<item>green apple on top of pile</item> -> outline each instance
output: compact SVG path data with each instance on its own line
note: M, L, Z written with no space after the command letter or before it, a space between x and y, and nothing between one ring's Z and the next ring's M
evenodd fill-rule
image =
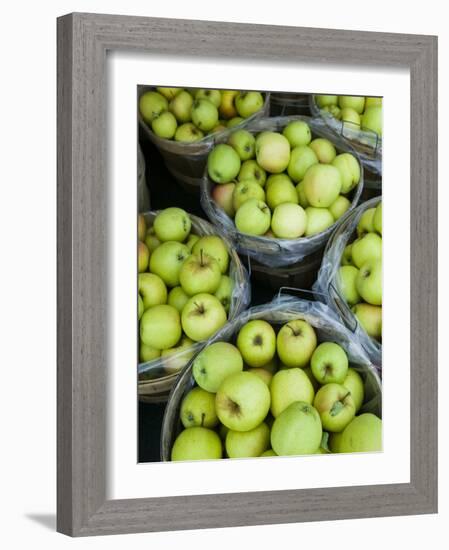
M139 110L142 118L157 136L165 139L188 143L199 141L205 136L240 124L246 119L262 109L264 102L263 96L260 92L252 91L157 87L156 89L144 92L139 99Z
M165 370L169 372L179 370L194 355L189 350L195 342L207 339L226 323L232 296L233 282L229 275L230 258L226 244L218 235L199 236L194 233L189 215L182 208L170 207L157 214L151 227L147 227L144 216L138 215L138 316L140 323L140 362L146 362L160 358L164 358Z
M338 120L342 121L346 127L356 130L360 129L364 131L374 132L378 136L382 136L382 97L350 96L317 95L315 97L316 103L321 110L328 113Z
M264 131L255 136L242 128L233 132L226 143L217 145L208 156L208 175L215 184L211 192L212 198L229 217L233 218L237 231L250 235L282 239L294 239L311 236L322 232L334 224L352 205L348 195L360 181L360 166L356 157L349 153L338 154L333 144L326 138L312 138L312 133L308 124L300 119L289 123L282 132Z
M356 229L357 238L345 247L342 257L337 279L340 292L350 307L360 323L368 335L378 341L382 340L382 201L377 206L366 210L361 216Z
M365 398L363 378L350 364L346 353L340 345L331 341L319 341L314 328L304 319L291 320L279 328L262 319L253 319L242 326L234 343L222 341L214 342L198 354L192 365L192 374L196 384L184 397L180 405L180 422L183 428L175 440L171 450L171 461L212 459L378 451L382 448L382 420L373 414L360 412Z

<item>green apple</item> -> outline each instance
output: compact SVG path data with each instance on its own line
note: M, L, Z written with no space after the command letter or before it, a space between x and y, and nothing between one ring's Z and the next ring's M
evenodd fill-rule
M227 124L227 128L232 128L240 125L245 119L241 117L237 116L230 119Z
M266 180L265 185L265 192L267 192L269 187L273 184L279 185L281 183L293 184L293 183L290 177L285 173L280 173L282 174L270 174Z
M239 92L235 90L221 90L221 102L219 106L219 113L223 119L231 119L238 116L238 114L234 104L235 97L237 96Z
M176 346L162 351L161 354L161 360L163 360L164 368L167 374L178 372L192 359L195 353L195 349L193 348L194 342L186 336L183 336Z
M173 241L168 241L161 244L152 254L150 258L150 271L160 277L168 287L174 287L179 285L179 272L186 258L190 257L190 252L187 246L181 243Z
M152 91L147 91L140 96L139 103L139 110L141 115L143 119L147 124L151 124L154 118L159 115L164 111L168 110L168 102L166 98L158 92Z
M191 229L191 221L189 216L185 210L175 207L171 207L165 209L158 213L154 220L153 225L154 230L157 237L161 242L174 241L183 242L188 235Z
M373 452L382 450L382 420L372 413L365 413L356 417L347 425L342 434L339 445L339 452L345 453L362 452Z
M299 203L304 209L310 206L304 192L304 186L303 181L301 181L297 184L296 189L298 197L298 201Z
M274 355L271 360L266 363L260 367L266 370L272 374L274 374L278 369L278 359L276 355Z
M375 207L368 209L364 211L360 218L356 229L358 237L360 237L368 233L374 232L373 220L375 211Z
M226 443L225 441L226 452L229 458L239 458L258 457L270 446L270 428L263 422L253 429L248 431L239 431L229 430L226 436Z
M326 208L332 205L340 194L342 182L339 170L335 166L324 164L315 164L306 171L303 181L305 195L310 205L314 207Z
M369 336L377 340L380 340L382 335L382 307L364 303L360 303L353 306L352 310L363 328Z
M272 216L271 227L276 238L295 239L302 236L306 230L307 222L307 215L303 208L297 204L287 203L287 202L277 206L274 211ZM296 193L294 186L292 190Z
M156 87L156 90L168 100L170 100L177 96L177 95L183 91L183 88L175 87Z
M368 107L377 106L382 106L382 98L380 97L366 97L365 102L365 111Z
M273 376L274 375L267 370L261 367L257 367L259 368L250 368L246 370L256 375L270 387Z
M323 342L317 346L311 358L311 368L314 376L320 384L325 384L332 383L341 384L347 376L348 366L348 358L343 348L339 345L333 342Z
M245 363L251 367L262 367L272 360L276 351L276 335L274 329L267 321L259 319L254 319L243 325L238 334L237 341L237 346L242 356Z
M259 236L264 234L270 228L271 220L271 212L265 202L253 198L246 201L237 211L235 217L235 225L240 232L251 235Z
M138 320L140 320L142 315L144 311L144 306L142 298L141 297L139 293L138 296Z
M343 265L354 265L353 261L352 260L352 243L351 243L344 248L342 256L341 263Z
M227 128L225 125L219 122L218 122L216 126L214 126L211 130L207 132L207 135L210 135L218 132L222 132L226 130Z
M216 259L200 250L199 255L193 254L185 260L181 267L179 274L179 279L181 287L189 296L193 296L202 293L212 294L216 292L220 283L221 275L220 265Z
M243 360L239 351L233 344L226 342L215 342L203 349L194 360L192 368L192 373L197 385L209 392L216 393L223 382L226 378L243 370Z
M158 350L141 342L140 345L139 352L139 356L140 362L144 363L152 361L155 359L158 359L161 355L161 350Z
M310 128L306 122L300 120L296 120L289 123L284 129L282 133L288 140L292 149L299 146L305 146L309 144L312 138L312 136Z
M239 115L244 118L248 118L254 114L262 109L264 103L264 99L261 93L256 91L250 91L246 92L239 92L235 98L234 103L236 108Z
M329 113L330 115L339 120L341 119L341 109L336 105L329 105L324 107L323 107L322 111Z
M302 372L304 372L306 374L310 381L313 387L315 393L318 389L319 389L320 385L313 375L310 365L306 367L302 368Z
M286 456L310 454L314 454L320 446L322 437L322 429L320 417L317 411L311 404L301 401L297 401L288 406L274 421L271 432L271 445L276 454L280 456Z
M336 156L336 150L334 146L328 139L324 138L316 138L310 142L309 146L314 152L319 162L324 164L328 164L332 162Z
M207 428L214 428L218 423L218 418L215 411L215 394L206 391L199 387L193 387L182 400L180 408L180 418L183 425L186 428L197 426L201 426Z
M227 272L229 264L229 254L225 243L222 238L216 235L207 235L202 237L197 241L192 250L193 254L199 255L201 251L215 259L218 263L223 274Z
M318 158L314 150L310 146L304 145L293 147L290 155L290 159L287 170L289 177L295 182L299 182L304 178L305 174L310 167L318 163Z
M210 337L227 322L227 318L226 313L220 301L213 295L206 293L201 293L190 298L183 310L181 317L182 328L187 336L195 341L201 341Z
M314 329L307 321L300 319L290 321L282 326L277 336L277 349L279 358L282 363L289 367L305 367L308 363L317 345L317 337Z
M338 103L341 109L350 108L360 114L364 111L365 105L365 96L338 96Z
M319 413L323 429L332 432L341 432L355 416L355 404L350 392L347 388L340 384L333 383L329 383L322 386L318 391L313 402L314 406Z
M242 432L246 432L255 428L265 419L270 407L270 392L266 384L256 375L249 372L243 371L228 376L221 384L216 394L216 401L215 403L217 415L221 422L231 430Z
M233 207L236 212L248 199L256 199L259 201L265 201L265 191L256 181L252 180L244 180L238 182L235 187L233 195Z
M278 206L284 203L289 203L298 204L298 196L294 185L288 177L279 177L283 175L277 175L277 179L270 180L268 177L266 188L266 202L270 209L273 210Z
M231 182L239 173L241 164L239 155L230 145L224 144L218 144L209 154L207 163L209 176L214 182L222 184Z
M185 243L189 249L191 253L193 248L200 238L198 235L191 233Z
M339 448L341 440L342 434L344 432L330 432L329 435L328 442L328 446L329 450L333 453L338 453L340 452Z
M151 126L154 133L159 137L165 139L169 139L173 138L176 132L177 126L177 122L175 116L169 111L165 111L153 118Z
M178 461L205 460L214 459L218 459L222 458L222 443L217 433L213 430L202 427L192 427L184 430L179 434L174 443L171 454L171 461Z
M256 158L259 165L268 172L273 173L281 173L288 167L290 159L290 145L286 137L279 133L266 131L256 137Z
M232 146L238 154L241 160L244 161L249 160L253 158L255 154L255 138L251 133L244 129L240 129L232 133L228 140L228 144Z
M353 368L349 368L346 377L342 383L342 384L351 394L355 407L355 414L359 411L363 403L364 399L364 384L362 378L358 372Z
M247 160L242 163L238 176L238 181L249 180L255 180L260 186L264 187L267 177L265 170L258 164L256 160Z
M138 216L138 240L143 241L144 241L147 230L146 223L144 216L140 213Z
M217 108L213 103L208 100L204 99L195 99L192 106L191 113L192 122L198 127L201 131L206 132L210 130L216 126L218 122L218 112Z
M315 95L315 100L319 108L323 108L324 107L333 105L337 105L338 100L338 96L334 95Z
M296 401L303 401L312 405L315 393L313 386L308 376L302 369L296 368L288 368L277 372L272 379L270 388L271 398L271 414L276 418L292 403Z
M182 124L178 127L174 136L174 140L178 142L187 143L192 143L196 142L200 140L204 137L204 133L191 122L186 123Z
M361 266L356 279L356 287L358 292L365 302L370 304L379 306L382 305L382 260L369 260Z
M159 350L164 350L175 346L181 337L181 326L179 312L172 306L166 304L162 304L151 307L143 313L140 323L140 335L142 343Z
M359 268L369 260L381 260L382 256L382 238L375 233L369 233L355 240L352 244L352 248L351 252L353 263Z
M360 165L356 158L351 153L343 153L336 156L332 163L333 166L339 171L341 178L341 193L345 194L352 190L360 181L361 174Z
M163 280L157 274L151 273L140 273L138 276L138 292L142 298L144 310L146 310L151 307L167 303L167 289Z
M329 210L333 217L335 221L339 219L345 212L349 210L351 203L345 196L341 195L330 205Z
M167 303L176 308L180 314L190 297L184 290L183 290L181 286L177 286L170 290L168 296Z
M362 130L369 130L375 132L379 137L382 133L382 106L371 106L366 109L361 118L361 126Z
M375 209L375 212L373 218L373 227L375 231L381 235L382 235L382 202L380 202Z
M229 217L233 218L235 214L235 210L233 204L233 195L235 187L235 183L229 183L225 184L215 185L213 189L211 194L212 198L224 211Z
M138 272L141 273L147 271L148 267L149 260L150 254L149 250L145 243L144 243L140 241L138 243Z
M317 208L310 206L305 209L307 219L307 223L305 235L310 236L321 233L333 225L335 221L333 216L330 211L326 208Z
M271 449L269 449L265 451L259 456L262 457L270 457L277 456L277 454Z
M220 90L212 89L198 89L195 94L195 99L205 99L209 101L218 108L221 103L221 94Z
M234 287L234 282L230 277L226 275L222 275L219 285L217 289L213 295L220 301L224 308L227 314L229 312L232 299L232 295Z
M148 230L145 237L145 243L149 251L150 255L151 255L154 250L161 244L161 242L156 236L154 232L154 230L151 226Z
M348 265L344 265L339 268L337 282L338 280L338 288L341 294L344 299L350 306L354 305L360 301L360 295L357 289L356 281L359 271L355 266Z
M187 91L183 90L172 99L169 104L169 109L179 123L186 123L191 121L191 110L193 103L193 98Z
M341 119L344 124L344 126L355 130L360 128L360 124L361 120L360 114L352 108L348 107L341 109L340 115Z

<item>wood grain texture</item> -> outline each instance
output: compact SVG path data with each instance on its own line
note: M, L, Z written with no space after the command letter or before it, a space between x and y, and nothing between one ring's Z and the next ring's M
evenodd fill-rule
M437 510L437 150L437 54L435 37L425 36L178 20L84 14L72 14L58 19L58 515L58 531L74 536L266 524L396 515L431 513ZM254 61L268 59L280 62L346 63L411 68L411 345L411 482L407 484L246 493L106 501L106 408L105 389L107 378L107 252L105 232L108 226L106 156L106 75L105 58L107 50L131 50L156 54L236 58L243 52Z

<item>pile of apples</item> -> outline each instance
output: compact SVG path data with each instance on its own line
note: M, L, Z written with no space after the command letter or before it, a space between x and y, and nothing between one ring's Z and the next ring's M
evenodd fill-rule
M357 226L357 238L345 247L341 261L341 266L338 272L338 285L341 294L350 307L367 334L376 340L381 342L382 332L382 201L377 206L366 210L362 215Z
M215 185L211 192L212 198L233 221L238 231L249 235L280 239L294 239L311 236L322 232L334 224L352 205L347 196L359 182L361 175L359 162L355 156L349 153L338 154L333 144L326 138L312 138L310 127L305 121L296 120L289 123L282 132L264 131L255 136L242 128L233 132L226 143L217 145L208 156L208 175Z
M157 136L165 139L188 143L197 142L205 136L240 124L246 119L262 109L264 104L264 98L260 92L254 91L221 90L213 89L194 89L159 87L154 91L148 91L142 94L139 101L139 110L143 119Z
M380 137L382 134L382 98L378 97L350 96L316 95L315 98L316 103L321 110L327 112L337 119L343 122L345 126L355 130L359 129L373 132Z
M192 374L197 385L186 394L180 405L180 419L184 428L174 442L171 452L171 461L209 459L298 455L334 452L364 452L381 450L382 420L372 413L358 414L364 400L364 385L360 374L349 365L348 358L342 346L330 341L319 342L314 328L305 320L295 319L281 326L277 333L270 323L262 319L254 319L243 325L238 333L235 344L223 341L214 342L198 354L192 365Z
M151 361L160 357L168 359L182 352L182 361L165 361L174 370L181 368L193 354L185 353L194 343L207 339L226 323L234 284L229 275L230 260L226 244L219 236L213 235L198 236L191 231L191 220L187 212L180 208L170 207L156 214L152 227L147 228L144 216L139 215L138 222L139 241L138 246L138 315L140 323L140 362Z

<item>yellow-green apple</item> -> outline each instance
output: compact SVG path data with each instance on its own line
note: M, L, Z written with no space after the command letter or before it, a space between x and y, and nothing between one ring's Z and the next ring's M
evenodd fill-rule
M266 131L256 137L256 158L259 165L268 172L273 173L282 173L288 166L290 158L290 145L286 137L279 133Z
M170 100L177 96L177 95L183 91L183 88L175 87L156 87L156 90L167 99Z
M289 123L284 129L282 133L288 140L292 149L299 146L304 146L309 144L312 138L312 136L310 128L306 122L300 120L296 120Z
M168 287L174 287L179 285L179 272L186 258L190 257L190 252L187 246L181 243L174 241L168 241L163 243L157 248L153 252L150 258L150 271L160 277Z
M140 362L144 363L147 362L157 359L161 356L161 350L156 349L141 342L140 344L139 353Z
M356 417L347 425L342 434L339 444L339 452L343 453L364 452L374 452L382 450L382 420L372 413L365 413Z
M351 243L344 248L342 256L341 263L343 265L354 265L353 261L352 260L352 243Z
M233 197L233 205L234 211L236 211L249 199L256 199L259 201L265 201L265 192L263 188L254 180L242 180L237 183L234 190Z
M297 204L285 202L275 207L272 217L271 226L274 235L279 238L291 239L295 239L303 235L306 229L307 223L307 215L303 208ZM292 190L296 193L294 186Z
M364 130L369 130L375 132L379 137L382 133L382 106L371 106L366 109L361 118L361 128Z
M200 255L201 251L217 260L220 267L221 273L226 273L229 265L229 256L227 248L222 238L216 235L207 235L202 237L197 241L192 250L193 254Z
M354 110L359 114L363 113L365 106L365 96L338 96L338 103L341 109L350 108Z
M221 90L221 102L219 106L219 114L225 119L231 119L238 116L238 113L235 107L234 102L235 98L239 92L235 90Z
M348 372L346 377L342 383L343 386L349 390L354 401L355 409L355 414L359 411L363 403L364 399L364 384L362 378L358 372L353 368L349 368Z
M215 394L206 391L199 387L193 387L182 400L180 410L180 418L183 425L186 428L197 426L201 426L207 428L214 428L218 423L218 418L215 411Z
M251 235L259 236L264 234L270 228L271 220L271 214L270 210L265 202L252 198L243 203L236 213L235 218L235 225L240 232Z
M341 118L341 109L336 105L330 105L323 107L322 111L327 112L332 116L337 119L340 120Z
M382 106L382 98L380 97L366 97L365 102L365 109L372 106Z
M373 220L375 211L375 207L368 209L364 211L359 220L356 230L359 237L374 231Z
M319 389L320 385L313 375L312 371L310 366L308 366L301 369L306 374L310 381L313 387L315 393L318 389Z
M243 371L228 376L221 384L216 394L216 401L215 403L217 415L221 422L231 430L245 432L254 429L265 419L270 407L270 392L266 384L256 375L247 371Z
M208 100L204 99L195 99L192 106L191 113L192 122L201 130L204 132L206 132L210 130L216 126L218 122L218 112L217 108L213 103Z
M268 182L266 186L266 202L270 209L273 210L279 205L285 203L289 203L298 204L298 198L295 186L288 177L280 177L282 175L277 175L278 177Z
M144 310L156 305L165 304L167 301L167 289L164 282L157 274L151 273L140 273L138 276L138 291L143 301Z
M351 153L341 153L332 161L332 165L339 171L341 178L341 193L345 194L352 190L360 181L361 173L359 162L357 160Z
M174 443L171 454L171 461L177 461L206 460L222 458L222 443L217 433L211 429L200 427L192 427L184 430L179 434Z
M147 230L145 238L145 243L149 251L150 255L151 255L154 250L161 244L161 242L157 237L155 234L153 226Z
M342 432L330 432L329 435L328 442L328 446L331 452L334 453L338 453L340 452L339 447L342 435Z
M277 336L277 350L280 361L285 365L289 367L305 367L308 363L317 345L317 337L314 329L307 321L300 319L290 321L282 326Z
M206 293L201 293L190 298L183 310L181 317L182 327L187 336L195 341L205 340L211 336L226 323L227 317L224 308L219 300L213 295Z
M382 335L382 307L364 303L360 303L353 306L352 310L363 328L367 333L368 335L377 340L380 340Z
M210 135L214 133L225 131L227 127L223 124L219 122L218 122L216 126L214 126L211 130L207 132L207 135Z
M301 368L289 368L278 371L273 377L270 386L271 400L271 413L275 418L292 403L296 401L303 401L312 405L315 393L313 386L306 373Z
M179 123L186 123L191 121L191 110L193 103L193 99L191 95L187 92L183 90L172 99L169 104L169 109Z
M211 194L213 199L224 211L229 217L233 218L235 214L235 210L233 206L233 195L235 187L235 183L226 183L228 184L215 185L213 189Z
M241 160L244 161L249 160L253 158L255 154L255 138L251 133L244 129L240 129L232 133L228 140L228 144L232 146L238 154Z
M313 404L320 416L323 429L332 432L341 432L349 423L354 418L356 410L355 404L350 391L344 385L333 383L329 383L322 386L318 391L314 399Z
M308 206L305 210L307 218L307 223L305 235L308 236L312 236L316 234L321 233L334 224L335 220L329 209L325 208L319 208Z
M185 336L183 336L176 346L161 351L161 360L163 360L164 368L167 374L178 372L193 358L195 351L193 347L194 343L192 340Z
M353 263L359 268L369 260L380 260L382 257L382 239L377 233L367 233L367 234L355 240L352 244L352 248L351 252Z
M226 378L243 370L243 360L239 351L233 344L226 342L214 342L201 351L193 362L192 371L193 376L198 386L209 392L216 393L223 382Z
M198 89L195 94L195 99L205 99L209 101L218 108L221 103L221 94L220 90L214 89Z
M337 280L338 282L338 288L342 296L345 300L350 306L354 305L360 301L360 295L357 289L356 281L359 271L355 266L347 265L339 267L338 274Z
M264 188L267 177L265 170L258 164L256 160L247 160L242 163L238 176L238 181L249 180L254 180L260 185Z
M186 123L182 124L178 127L174 136L174 140L178 142L187 143L191 143L196 142L200 140L204 137L204 133L191 122Z
M308 201L305 195L303 181L301 181L297 184L296 188L298 199L299 204L304 208L306 208L310 206Z
M240 117L247 118L251 116L257 112L263 107L264 101L263 97L261 93L256 91L250 91L246 92L239 92L235 98L234 101L235 106Z
M138 218L138 240L143 241L144 241L147 229L145 219L143 215L139 213Z
M240 431L229 430L226 436L225 444L227 456L230 458L241 458L258 457L269 447L270 441L270 428L263 422L251 430L242 432Z
M168 296L167 303L177 309L180 314L190 297L184 290L183 290L181 286L177 286L170 290Z
M182 331L179 312L172 306L165 304L161 304L152 307L146 310L142 316L140 323L140 335L142 343L159 350L164 350L175 346L180 339Z
M241 117L237 116L230 119L227 124L227 128L232 128L240 125L245 119Z
M315 98L318 107L323 108L327 106L336 105L337 105L338 100L338 96L334 95L316 95Z
M324 138L316 138L309 143L309 148L313 150L319 162L324 164L328 164L332 162L336 156L336 150L334 146L328 139Z
M290 177L285 173L280 173L282 174L270 174L266 180L265 184L265 192L267 192L269 187L273 184L277 185L281 182L286 182L290 184L294 184L293 183Z
M227 314L229 312L232 299L232 295L234 286L233 280L227 275L222 275L219 285L217 289L213 295L220 301L224 308Z
M183 209L175 207L171 207L163 210L157 214L154 220L153 225L154 230L157 237L161 242L174 241L183 242L188 235L191 229L191 221L189 215Z
M280 456L289 456L309 454L315 454L320 446L322 437L322 427L320 417L317 411L311 404L301 401L297 401L288 406L274 421L271 432L271 445L276 454Z
M138 296L138 319L139 321L144 311L144 306L143 301L139 293Z
M218 144L209 154L207 163L209 176L214 182L222 184L231 182L239 173L241 164L240 158L237 152L229 144Z
M159 137L165 139L169 139L173 138L176 132L177 126L177 122L175 116L169 111L164 111L159 115L153 118L151 126L154 133Z
M168 102L166 98L158 92L152 91L147 91L140 96L139 103L139 107L140 113L143 119L147 124L151 124L154 118L160 114L168 109Z
M360 124L361 118L359 113L352 108L347 107L342 109L341 110L340 115L341 119L344 124L344 126L355 130L356 129L360 128Z
M301 145L293 148L290 155L290 159L287 170L289 177L295 182L301 181L308 169L315 164L318 164L318 158L314 150L309 146L305 145Z
M185 244L189 249L192 252L193 247L200 238L198 235L191 233L188 238Z
M274 329L267 321L259 319L254 319L243 325L238 334L237 341L237 346L242 356L245 363L251 367L262 367L272 360L276 351L276 335Z
M382 305L382 260L371 260L366 261L361 267L356 278L356 287L358 292L365 302L370 304L379 306Z
M270 361L269 361L260 367L266 370L272 374L274 374L278 369L278 359L276 355L277 354L275 354Z
M138 272L141 273L145 272L148 268L148 266L150 254L149 250L145 243L144 243L140 241L138 243Z
M314 164L306 172L303 181L305 195L310 205L314 207L327 208L336 200L340 193L342 180L339 170L332 165L326 164Z
M381 235L382 235L382 202L380 202L375 209L375 212L373 218L373 227L375 231Z
M311 357L311 368L314 376L320 384L325 384L332 383L341 384L347 376L348 368L348 358L345 352L341 346L333 342L321 342L316 348Z
M351 207L351 203L345 196L341 195L330 205L329 210L335 220L337 220Z
M204 293L213 294L218 288L221 277L220 265L216 259L200 250L199 255L193 254L185 260L181 267L179 274L180 285L186 294L193 296L197 294Z
M256 375L270 387L273 376L273 374L267 370L261 367L255 368L252 367L246 370Z
M270 457L277 456L277 454L272 450L274 449L269 449L265 451L259 456L262 457Z

